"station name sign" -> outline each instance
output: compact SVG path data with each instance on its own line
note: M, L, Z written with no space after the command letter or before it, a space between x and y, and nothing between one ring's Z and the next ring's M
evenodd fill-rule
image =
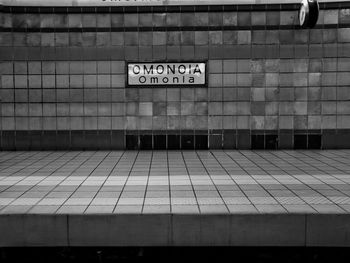
M205 76L206 74L205 69L206 71L205 63L199 63L193 62L195 63L128 63L128 85L132 86L153 85L205 85L206 80Z

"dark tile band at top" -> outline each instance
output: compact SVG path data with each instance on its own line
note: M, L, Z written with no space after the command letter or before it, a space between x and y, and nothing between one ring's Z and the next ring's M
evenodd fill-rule
M349 148L350 135L349 130L342 129L340 130L281 130L277 131L231 130L222 130L215 133L204 131L151 131L102 130L59 130L49 131L45 130L41 131L36 130L28 131L2 131L0 134L0 150L46 150L51 149L60 150L77 149L81 150L106 149L165 149L242 149L293 149Z
M0 12L27 13L146 13L183 12L211 12L234 11L291 11L298 10L300 6L299 4L280 4L263 4L241 5L209 5L187 6L130 6L92 7L88 6L84 7L42 7L34 6L30 7L12 6L6 6L0 5ZM350 8L350 2L346 1L340 2L328 2L320 3L320 9L337 9Z
M18 32L37 33L41 32L46 33L63 33L76 32L80 33L87 32L155 32L178 31L212 31L247 30L286 30L300 29L302 28L298 25L255 25L253 26L194 26L166 27L168 26L160 27L142 27L144 26L136 27L101 27L73 28L0 28L0 32ZM346 28L350 28L350 23L344 24L338 24L316 25L314 29L327 29Z

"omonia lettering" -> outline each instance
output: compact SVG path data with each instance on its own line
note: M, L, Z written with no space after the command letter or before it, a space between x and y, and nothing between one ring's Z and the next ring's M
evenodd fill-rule
M139 64L130 63L128 66L128 84L131 85L205 85L205 63L163 63L159 64L151 63L145 63Z

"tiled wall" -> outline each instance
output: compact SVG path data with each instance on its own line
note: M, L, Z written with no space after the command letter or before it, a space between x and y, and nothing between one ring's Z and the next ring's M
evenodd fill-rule
M1 134L1 149L130 148L208 148L341 148L350 146L350 7L345 3L323 4L318 23L315 29L300 29L297 25L297 5L212 6L169 8L27 8L3 8L0 18ZM207 61L208 85L201 87L126 87L126 61L184 61Z

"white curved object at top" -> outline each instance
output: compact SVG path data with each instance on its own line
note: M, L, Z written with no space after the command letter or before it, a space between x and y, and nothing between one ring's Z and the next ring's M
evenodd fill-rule
M297 3L301 3L301 0L0 0L0 4L6 6L135 6L158 5L214 5L237 4L278 4ZM336 2L340 0L322 0L318 2Z

